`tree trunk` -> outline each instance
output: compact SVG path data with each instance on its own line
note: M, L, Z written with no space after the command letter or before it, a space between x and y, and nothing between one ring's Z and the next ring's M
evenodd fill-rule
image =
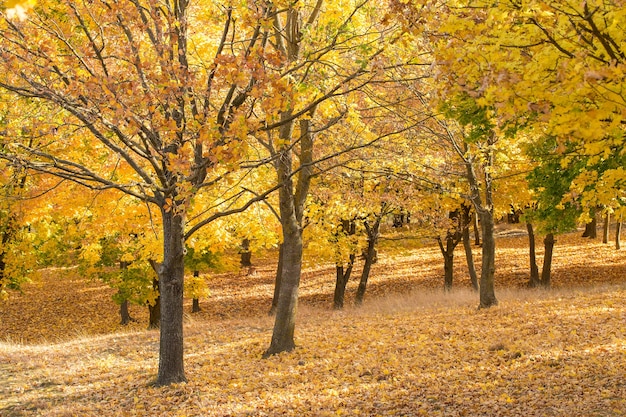
M597 220L594 212L592 222L586 224L585 226L585 230L582 236L583 237L587 237L591 239L593 239L597 238Z
M245 268L247 267L248 268L252 266L251 258L252 254L250 250L250 240L246 238L242 240L240 252L240 261L241 267Z
M126 299L121 302L119 311L120 313L121 321L120 325L127 325L133 320L129 312L129 303Z
M471 206L463 204L462 207L462 238L466 259L469 274L472 287L475 291L479 291L478 279L473 258L473 254L471 245L470 240L470 233L469 231L470 223L474 217L473 213L470 219L470 214Z
M603 230L603 242L604 244L608 244L609 240L610 224L610 213L606 212L604 219Z
M278 261L277 266L277 270L275 278L274 290L272 302L270 310L268 315L274 315L277 309L281 282L283 266L283 261L284 245L280 243L279 248Z
M282 185L279 190L279 205L283 239L282 270L278 302L272 338L270 345L263 355L264 358L281 352L294 350L295 346L294 334L295 328L295 319L298 301L298 292L301 275L303 246L302 245L302 224L304 213L304 208L312 174L312 155L313 139L309 119L302 119L300 123L300 168L297 186L294 191L292 160L292 151L290 146L284 147L280 152L280 157L275 161L278 180ZM280 127L279 137L287 143L291 143L294 124L291 120L291 111L281 113L281 119L286 122Z
M351 253L348 264L344 272L344 265L336 265L336 282L333 301L334 309L341 309L344 307L345 293L346 286L350 278L356 256Z
M160 327L161 312L160 299L159 284L159 280L155 278L153 281L153 289L157 294L154 304L149 304L147 305L149 312L149 320L148 329L156 329Z
M493 213L489 210L482 210L480 214L480 218L482 234L482 265L480 283L480 308L487 308L497 304L494 287L495 281L495 248L494 225Z
M620 216L616 225L615 245L616 250L620 250L621 248L621 236L622 224L622 220L621 216Z
M156 295L153 304L147 303L147 307L149 312L149 318L148 329L156 329L160 327L161 311L160 301L159 278L159 265L154 261L150 260L150 264L151 264L156 275L152 282L153 291L154 291Z
M301 277L302 255L302 230L295 217L295 212L289 217L289 207L293 202L291 197L287 202L281 200L281 217L283 225L283 254L281 258L283 263L276 315L273 333L270 346L262 356L266 358L277 353L294 350L295 346L294 334L295 328L295 319L297 308L299 283Z
M197 298L193 298L192 301L192 313L197 313L201 311L201 309L199 303L199 299ZM195 270L193 273L194 278L198 278L199 276L199 271Z
M529 243L530 274L529 287L534 288L540 285L540 280L536 258L536 249L535 236L533 226L530 222L526 223L528 233Z
M551 268L553 252L553 248L555 243L554 234L550 233L545 236L544 242L544 246L545 250L544 255L544 259L541 278L541 285L546 288L549 288L551 285Z
M183 359L183 304L184 270L184 217L180 214L176 214L174 209L167 210L162 209L163 223L163 241L164 245L163 262L159 267L160 310L161 314L159 364L156 385L160 386L186 381Z
M121 299L119 311L121 320L120 325L127 325L133 320L129 312L129 303L125 296L123 295L122 291L118 289L118 300ZM125 270L128 269L129 264L128 262L120 261L119 264L121 270Z
M474 211L473 218L473 225L474 231L475 245L480 247L481 245L481 233L479 223L479 219L478 215L476 211Z
M363 269L356 295L355 301L356 305L361 305L363 301L372 265L375 263L377 255L376 250L376 246L382 217L377 217L373 225L370 227L366 220L365 225L368 237L367 244L368 242L367 249L365 253L365 257Z
M439 241L441 252L444 258L444 291L451 291L453 284L454 252L454 248L450 249L450 242L451 238L449 236L446 240L446 248L445 250L442 243L440 239Z
M479 290L478 278L473 258L473 254L470 239L469 229L465 228L463 232L463 243L469 275L472 287L475 291Z

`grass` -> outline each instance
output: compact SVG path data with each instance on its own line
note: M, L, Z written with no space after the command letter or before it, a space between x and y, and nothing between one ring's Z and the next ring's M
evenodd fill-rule
M136 308L132 312L141 322L123 329L117 324L116 307L109 302L111 291L98 283L86 281L70 272L63 278L59 271L50 272L0 307L0 330L4 340L0 345L0 416L322 416L326 415L405 416L626 416L626 303L626 253L569 234L560 238L555 251L553 291L525 290L527 253L523 236L498 239L498 307L478 311L477 296L469 288L460 254L457 260L457 289L449 295L441 292L441 257L434 245L408 251L386 249L373 273L365 305L359 309L350 304L341 312L331 311L333 269L329 266L307 268L302 281L302 301L298 316L295 351L262 360L260 356L269 343L273 321L267 314L273 281L273 260L258 261L255 275L225 274L211 278L212 298L202 301L203 313L186 316L186 371L189 382L162 388L152 387L158 359L158 332L145 330L145 310ZM357 282L351 282L347 295L353 296Z

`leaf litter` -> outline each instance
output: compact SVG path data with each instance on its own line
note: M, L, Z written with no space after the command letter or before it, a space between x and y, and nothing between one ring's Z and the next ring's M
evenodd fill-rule
M524 290L527 250L523 236L498 239L497 307L478 311L477 295L470 290L462 257L456 256L456 290L446 295L440 289L443 266L434 247L418 248L411 255L381 252L380 261L373 272L365 305L359 309L350 304L342 311L332 311L333 267L311 267L304 272L294 351L262 360L260 356L269 343L273 321L267 314L273 283L273 260L259 260L255 275L225 274L210 277L211 299L202 301L203 313L186 316L185 365L189 382L161 388L152 387L158 359L158 331L143 330L147 321L144 309L135 307L131 310L138 322L124 328L117 324L117 307L109 300L113 292L101 284L77 277L74 271L51 271L0 306L0 382L0 415L5 416L366 416L626 416L626 281L626 253L574 235L560 236L554 259L553 291ZM352 280L346 294L352 295L358 283Z

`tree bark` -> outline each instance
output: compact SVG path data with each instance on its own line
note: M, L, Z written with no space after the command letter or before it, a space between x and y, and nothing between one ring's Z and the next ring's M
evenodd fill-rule
M348 264L344 271L343 265L336 265L336 281L334 294L333 301L334 309L341 309L344 307L345 295L345 290L348 282L350 278L356 256L355 254L351 254L349 260Z
M302 263L302 224L304 212L304 208L312 174L312 154L313 140L309 119L302 119L300 123L300 168L297 187L294 192L292 160L293 155L291 146L283 147L278 158L275 163L279 183L283 185L279 188L279 205L283 237L283 254L281 258L283 263L276 315L272 337L270 345L263 355L264 358L281 352L294 350L295 346L294 334L295 328L295 319L298 301L298 292L301 275ZM291 112L287 111L280 114L285 123L281 126L279 136L286 143L291 143L294 125L293 121L286 121L291 119Z
M193 298L192 301L192 313L197 313L201 311L201 309L199 303L199 299L197 298ZM199 276L199 271L195 270L193 273L194 278L198 278Z
M283 266L283 261L284 245L281 243L279 246L279 250L277 266L277 270L275 278L274 290L272 302L270 310L268 315L274 315L277 309L280 290Z
M541 278L541 285L546 288L549 288L551 285L551 268L553 253L553 248L555 243L554 234L550 233L545 236L544 242L544 249L545 247L544 255L544 259Z
M453 279L454 253L454 247L451 247L451 237L447 235L446 242L446 247L444 248L443 242L439 237L438 241L439 247L444 259L444 291L452 291Z
M129 304L128 300L123 300L120 305L120 309L119 309L121 320L120 324L123 325L127 325L133 320L129 312Z
M530 276L529 285L532 288L539 286L541 282L540 280L538 268L536 260L536 246L534 230L533 225L529 222L526 223L528 233L529 243Z
M363 302L372 265L375 263L377 255L376 250L376 245L379 234L380 225L384 208L381 211L381 216L377 216L372 227L366 220L365 225L368 238L363 269L356 295L355 300L356 305L361 305Z
M480 214L480 218L482 234L482 265L480 283L480 308L487 308L498 304L495 294L495 249L494 222L492 210L482 210Z
M470 213L471 207L467 205L463 205L462 208L463 221L462 238L466 259L469 274L472 287L475 291L479 290L478 278L477 275L473 258L473 254L471 245L470 240L470 230L469 232L470 223L475 216L470 217Z
M616 226L615 245L616 250L620 250L621 248L621 236L622 224L622 220L621 215L618 219Z
M129 303L123 294L121 290L118 289L118 295L119 299L122 299L119 310L120 316L120 325L127 325L133 320L129 312ZM130 264L128 262L120 261L119 264L121 270L126 270Z
M479 223L479 219L478 215L476 211L474 211L473 218L473 225L474 231L475 245L480 247L481 245L481 235Z
M302 256L302 230L295 216L295 212L293 208L293 196L290 192L291 197L285 196L280 197L281 216L283 232L283 254L282 258L283 264L279 295L274 328L270 346L263 355L265 358L277 353L294 350L295 346L294 334L295 330L295 318L297 310L298 296L298 290L301 276ZM286 194L288 190L284 190L282 187L279 194Z
M597 221L595 213L594 212L593 217L591 222L586 224L585 226L585 230L582 236L583 237L587 237L591 239L593 239L597 238Z
M240 261L241 267L245 268L248 267L248 268L252 266L251 258L252 254L250 250L250 240L246 238L242 240L240 252Z
M607 212L604 217L603 232L603 242L604 244L608 244L609 240L610 224L610 213Z
M183 359L183 298L184 276L184 216L175 212L175 208L167 210L162 208L163 228L163 241L164 245L163 262L159 267L159 289L161 300L160 304L161 318L160 331L159 364L156 385L161 386L186 381Z
M161 312L160 301L159 284L159 280L155 278L153 281L153 289L157 294L154 304L149 304L149 302L147 306L149 311L149 320L148 329L156 329L160 327Z

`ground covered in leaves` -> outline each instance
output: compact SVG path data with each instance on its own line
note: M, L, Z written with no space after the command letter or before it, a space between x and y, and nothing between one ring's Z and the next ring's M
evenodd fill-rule
M147 331L145 309L136 307L131 311L138 322L124 328L119 327L116 307L110 301L111 291L97 282L85 281L72 270L51 270L0 306L0 416L8 416L353 416L626 416L626 252L572 234L560 237L555 250L552 291L527 290L527 246L524 236L498 238L497 307L478 311L478 297L469 288L461 250L457 255L457 288L452 294L442 294L442 259L435 246L407 248L406 243L382 242L380 260L372 274L365 305L359 309L349 304L343 312L332 311L333 268L309 265L302 282L302 300L296 331L297 350L264 360L259 357L270 342L273 319L266 314L272 294L273 259L258 260L253 273L227 274L210 277L211 298L202 302L203 313L186 316L186 371L189 382L163 388L152 387L158 361L158 331ZM357 284L351 281L347 295L351 301Z

